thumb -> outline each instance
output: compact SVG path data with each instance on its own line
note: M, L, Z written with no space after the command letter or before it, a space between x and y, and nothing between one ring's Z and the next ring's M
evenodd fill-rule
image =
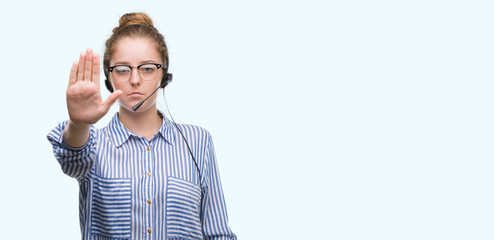
M123 93L121 90L117 90L115 91L109 95L107 99L103 102L103 106L104 106L106 110L110 110L109 109Z

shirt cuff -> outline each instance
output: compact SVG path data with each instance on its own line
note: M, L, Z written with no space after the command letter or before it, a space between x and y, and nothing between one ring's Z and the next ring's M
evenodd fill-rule
M62 147L63 148L67 150L75 151L79 151L85 148L87 148L90 142L90 139L88 139L88 140L83 146L79 147L73 147L67 144L64 139L62 135L61 139L61 143L60 143ZM91 136L90 137L91 139Z

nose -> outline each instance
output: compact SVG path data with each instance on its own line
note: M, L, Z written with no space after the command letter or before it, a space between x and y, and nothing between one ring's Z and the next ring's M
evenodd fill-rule
M132 85L139 85L141 83L141 79L137 68L132 68L130 79L131 80L129 80Z

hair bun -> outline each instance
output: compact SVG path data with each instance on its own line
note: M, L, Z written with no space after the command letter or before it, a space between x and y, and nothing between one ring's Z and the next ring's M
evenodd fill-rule
M147 26L154 27L151 19L147 14L143 13L127 13L122 16L121 17L119 21L119 26L113 29L113 32L115 32L126 26L136 24L146 25Z

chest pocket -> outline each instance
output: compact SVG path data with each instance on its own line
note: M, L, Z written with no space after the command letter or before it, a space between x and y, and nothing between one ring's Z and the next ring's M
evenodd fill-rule
M111 239L130 239L131 231L131 179L122 179L118 178L114 179L103 178L96 176L93 182L93 193L91 219L92 220L91 229L92 235L97 235Z
M201 192L200 188L194 184L184 180L172 177L168 177L168 183L166 205L167 234L169 239L202 239L202 236L200 220L200 210Z

